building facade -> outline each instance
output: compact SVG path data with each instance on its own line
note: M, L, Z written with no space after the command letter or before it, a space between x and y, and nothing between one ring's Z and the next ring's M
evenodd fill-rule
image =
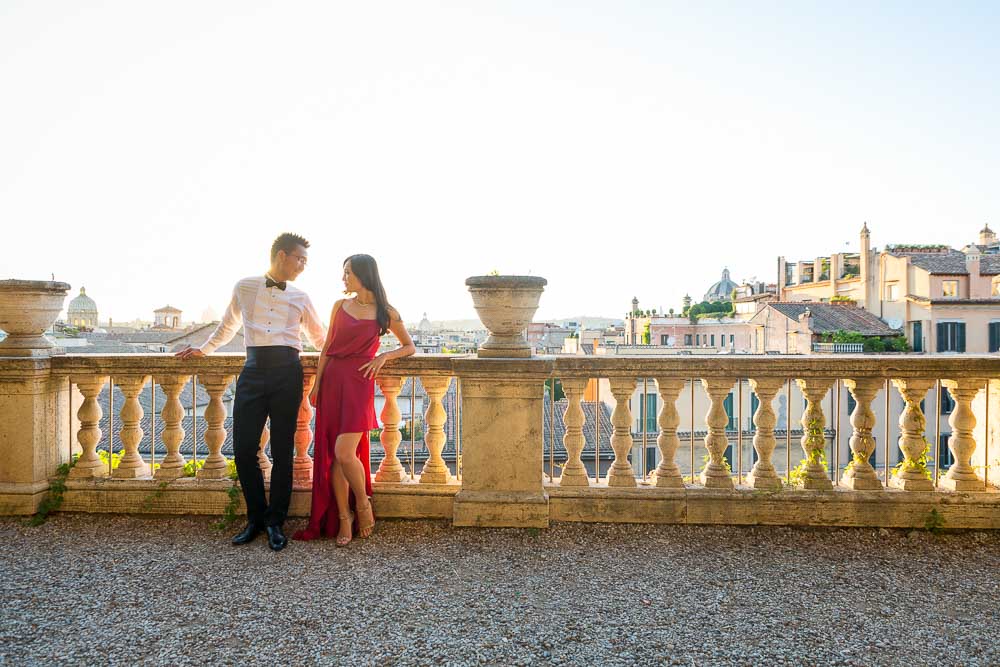
M986 353L1000 351L1000 245L994 232L987 226L980 231L978 241L959 250L942 245L895 244L880 252L870 246L870 233L866 224L860 234L860 253L853 255L842 253L803 262L789 262L783 257L778 257L778 298L782 301L851 301L883 320L893 329L902 329L914 352L957 353Z

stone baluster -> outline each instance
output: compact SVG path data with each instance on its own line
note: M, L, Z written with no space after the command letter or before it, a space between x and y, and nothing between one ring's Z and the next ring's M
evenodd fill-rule
M753 440L753 445L758 458L747 478L747 485L756 489L782 489L782 481L778 476L772 459L776 444L774 432L777 420L772 404L775 397L786 382L780 378L751 378L750 383L759 400L753 419L756 430Z
M103 434L99 426L103 411L97 398L110 377L97 375L72 376L71 381L77 385L84 399L78 410L80 426L77 436L82 452L69 474L70 478L81 478L102 477L107 475L107 465L101 461L96 448Z
M926 446L924 433L926 425L925 417L920 407L921 401L936 381L925 379L894 379L893 383L904 398L905 407L899 418L900 434L898 445L905 457L900 471L892 475L889 486L909 491L930 491L935 488L925 465L919 462Z
M984 481L976 473L971 464L971 459L977 445L973 435L977 421L971 407L972 401L985 384L985 380L979 379L942 380L943 385L947 388L955 403L955 407L949 419L952 433L948 441L949 448L956 460L940 483L941 487L957 491L977 491L984 490Z
M732 378L713 378L700 380L710 400L710 408L706 417L708 429L704 441L709 454L709 459L700 475L701 482L707 488L717 488L730 489L734 488L730 467L724 457L729 442L726 434L729 418L725 411L724 401L729 394L736 380Z
M452 477L441 455L446 441L446 436L444 431L447 415L443 405L443 398L451 383L452 377L420 377L422 384L428 396L428 403L426 407L424 416L425 424L424 443L429 455L422 469L420 476L420 483L444 484L451 481Z
M636 388L636 380L632 378L610 378L610 386L611 392L617 402L612 415L613 432L611 438L611 446L616 456L607 474L606 481L609 487L636 487L635 474L628 458L633 445L633 439L631 431L631 413L629 403Z
M683 478L676 460L676 453L680 445L677 429L680 423L680 415L675 404L686 383L685 379L658 377L655 380L662 405L658 417L659 433L657 439L657 446L661 456L659 464L653 474L655 486L659 488L684 488Z
M384 402L380 417L382 424L380 439L384 452L384 456L376 473L375 482L383 482L398 483L406 480L407 472L396 454L402 439L400 431L401 414L398 403L398 396L406 378L386 376L379 376L376 380L384 397Z
M149 466L142 458L138 451L138 447L143 437L144 433L140 425L144 412L138 398L142 389L150 379L150 375L125 375L115 377L114 381L121 391L125 399L120 415L122 427L119 433L125 452L117 468L113 470L112 477L117 478L135 478L149 475L150 471Z
M154 474L155 479L166 480L176 479L184 475L185 458L180 452L180 446L186 434L182 426L184 411L180 398L181 393L190 380L191 375L165 375L155 377L154 381L163 391L165 395L165 401L160 416L163 422L164 427L161 438L166 450L166 454Z
M833 385L835 379L823 378L797 379L797 384L806 398L807 404L800 421L803 428L803 435L801 439L801 447L805 456L805 473L799 484L803 489L816 490L831 490L833 485L826 468L822 462L825 458L826 441L825 434L825 417L822 407L822 400Z
M270 438L269 420L264 426L262 430L257 457L258 461L258 465L265 483L270 482L270 476L273 465L265 450Z
M209 403L204 414L206 425L205 442L209 452L201 469L197 471L196 476L200 479L225 479L228 475L228 469L227 462L221 451L226 438L225 421L227 414L222 398L225 391L232 381L234 375L207 375L198 377L209 396Z
M856 404L850 419L853 430L849 443L852 451L852 462L844 473L842 484L848 488L856 490L879 490L884 488L869 460L876 447L872 433L875 426L875 414L871 407L871 403L883 385L882 379L874 378L844 379L845 385L849 390Z
M580 459L585 443L583 429L585 418L581 403L588 382L587 378L563 378L562 387L567 399L567 408L563 416L565 428L563 443L568 455L567 463L563 466L559 486L590 486L590 480L585 467Z
M293 462L293 486L298 487L310 487L312 483L313 469L313 461L308 452L309 447L313 440L311 425L314 410L308 399L316 380L315 370L308 370L303 377L303 392L297 417L297 424L294 439L295 454Z

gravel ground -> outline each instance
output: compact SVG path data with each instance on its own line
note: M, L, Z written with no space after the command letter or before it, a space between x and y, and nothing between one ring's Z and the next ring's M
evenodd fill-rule
M0 567L0 664L314 664L698 664L899 664L1000 664L998 589L1000 533L959 533L935 537L922 531L559 524L546 531L456 529L441 521L380 522L374 538L337 550L331 542L293 543L282 553L271 553L263 538L243 547L232 547L209 519L60 515L38 529L1 518Z

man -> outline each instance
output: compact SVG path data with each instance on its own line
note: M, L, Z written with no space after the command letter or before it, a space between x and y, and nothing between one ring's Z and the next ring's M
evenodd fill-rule
M201 357L214 351L231 340L243 324L247 358L237 384L233 413L233 437L236 466L247 507L248 524L232 541L236 545L246 544L266 529L270 548L278 552L288 544L283 529L291 495L294 442L298 412L303 396L303 372L300 360L302 326L313 346L322 349L326 330L308 296L288 283L298 277L306 267L308 242L301 236L284 232L272 243L270 269L266 274L242 279L234 287L231 301L220 323L206 343L199 348L188 348L176 354L183 359ZM261 435L268 416L271 422L270 442L273 467L271 472L270 503L266 501L262 474L257 457Z

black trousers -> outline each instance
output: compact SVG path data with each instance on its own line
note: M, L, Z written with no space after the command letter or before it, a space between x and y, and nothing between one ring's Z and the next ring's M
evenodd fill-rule
M277 367L266 363L256 363L250 355L238 379L234 403L233 432L235 461L247 508L248 521L257 526L281 526L287 516L292 487L292 470L294 454L294 439L299 408L303 397L303 369L296 355L290 364L287 357ZM270 485L270 503L265 497L263 476L258 463L258 454L262 432L268 416L270 419L270 450L273 464Z

